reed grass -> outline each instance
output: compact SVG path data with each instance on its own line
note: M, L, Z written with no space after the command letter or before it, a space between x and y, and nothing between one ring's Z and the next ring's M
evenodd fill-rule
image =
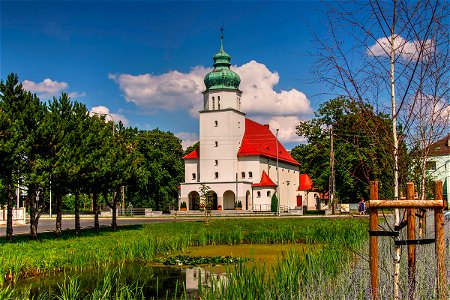
M368 261L368 245L367 240L350 246L345 239L338 238L338 243L331 242L308 252L293 250L285 255L267 272L267 266L239 264L229 268L226 276L231 279L226 282L215 281L212 288L202 290L202 299L328 299L343 299L350 300L371 299L370 286L370 273ZM436 289L436 264L433 244L417 246L417 282L414 299L428 300L437 298ZM392 299L393 291L393 274L394 240L388 237L379 237L379 300ZM400 299L408 299L407 251L404 247L401 264ZM447 271L450 279L450 222L446 223L446 245L445 260L447 264ZM427 231L429 236L434 236L433 221L430 217ZM449 282L446 287L450 290Z
M13 243L2 242L0 248L0 263L1 269L0 284L5 284L5 278L10 278L13 282L22 277L69 269L83 269L137 260L150 261L159 256L186 249L192 246L250 243L268 244L283 243L338 243L344 246L352 245L366 235L366 224L350 219L340 219L333 220L321 218L315 219L238 219L214 220L210 225L206 226L201 222L181 222L148 224L140 226L122 227L116 232L105 230L98 234L87 232L85 236L78 237L67 233L62 239L56 239L47 235L36 241L31 241L23 239Z

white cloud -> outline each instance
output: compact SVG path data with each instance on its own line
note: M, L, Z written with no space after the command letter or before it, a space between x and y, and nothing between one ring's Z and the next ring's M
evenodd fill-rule
M239 74L241 78L240 88L243 92L242 101L242 111L248 114L253 118L272 122L276 127L280 128L279 136L280 140L285 142L302 141L295 133L295 127L299 122L299 116L305 116L313 112L308 99L304 93L296 89L276 91L275 87L280 81L279 73L270 71L265 65L253 60L241 66L233 66L232 70ZM183 73L176 71L171 71L160 75L144 74L139 75L121 74L111 74L107 76L118 84L126 100L135 103L137 107L149 113L155 113L162 111L187 110L194 117L198 117L198 111L202 109L203 103L203 97L202 92L206 89L203 80L205 75L213 69L198 66L191 69L190 73ZM183 148L198 141L198 136L186 136L187 133L179 133L179 137L183 140Z
M199 138L197 133L193 132L192 133L188 132L178 132L180 133L175 133L174 135L182 140L182 148L185 149L199 141Z
M108 107L104 106L94 106L90 111L90 115L100 115L105 116L105 120L106 122L113 121L117 124L120 120L126 128L129 124L129 122L126 118L126 117L121 114L111 113Z
M187 108L193 117L198 117L198 111L202 109L203 99L202 92L205 88L203 80L205 75L212 69L196 66L188 73L173 71L159 75L145 74L140 75L120 74L109 74L109 78L118 83L127 101L135 103L138 107L143 108L150 112L165 110L169 111ZM241 83L240 88L243 92L242 107L243 112L251 114L284 115L312 114L310 103L305 94L295 89L277 92L273 88L279 83L280 77L277 72L272 72L264 65L253 60L239 67L231 67L241 76Z
M192 116L197 116L203 100L202 92L205 88L203 81L204 76L209 70L202 67L195 67L188 73L181 73L177 71L172 71L160 75L144 74L140 75L120 74L109 74L109 78L117 82L124 94L125 99L129 102L133 102L139 107L153 113L161 110L172 111L172 110L185 109L189 110Z
M67 95L72 99L77 99L75 98L85 97L86 95L86 93L84 92L80 93L76 92L71 92Z
M271 72L265 65L252 60L252 61L234 69L241 76L241 83L240 88L243 92L242 109L245 113L252 114L277 115L279 116L308 114L312 113L310 103L305 94L295 89L287 91L283 90L279 92L275 91L274 87L279 83L280 77L277 72Z
M69 87L68 83L64 82L53 81L52 79L46 78L41 82L37 83L29 80L24 80L22 83L23 88L29 92L36 93L39 98L50 99L48 98L56 97L60 96L62 92L65 92ZM70 98L75 98L87 96L85 92L80 93L76 92L71 92L68 94Z
M399 35L396 35L394 42L394 49L396 53L406 59L417 60L421 49L425 49L422 54L422 58L426 57L430 53L434 52L435 46L432 40L420 41L417 40L413 41L408 41L403 38ZM391 48L390 37L383 37L378 39L374 45L370 46L367 52L369 56L377 56L388 57L390 54Z

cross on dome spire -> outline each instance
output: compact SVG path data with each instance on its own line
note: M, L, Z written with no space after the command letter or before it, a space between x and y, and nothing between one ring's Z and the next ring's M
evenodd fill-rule
M231 62L230 64L231 56L224 51L223 41L224 37L223 34L224 30L223 25L220 28L220 48L218 52L213 56L214 64L214 70L206 75L204 79L205 85L207 90L212 89L239 89L240 79L239 75L234 72L230 70Z
M224 36L223 35L224 29L223 24L220 29L221 34L220 37L220 41L221 39L220 44L220 50L223 51L224 51L223 44L223 40Z

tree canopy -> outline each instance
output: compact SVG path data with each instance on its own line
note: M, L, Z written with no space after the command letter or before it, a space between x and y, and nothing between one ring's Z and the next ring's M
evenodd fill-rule
M308 173L314 183L314 188L327 192L329 188L330 166L330 135L332 127L335 162L336 194L341 201L358 202L361 197L368 198L368 181L375 180L387 183L392 182L393 161L389 153L389 141L390 120L388 116L380 113L375 113L370 105L353 102L344 97L338 97L322 104L312 120L299 123L297 127L297 134L307 138L307 144L297 146L291 151L291 155L300 162L301 173ZM384 185L380 189L380 195L387 197L392 197L392 187Z
M12 216L12 208L18 183L27 190L26 204L31 208L31 223L37 226L37 222L41 213L49 209L49 193L51 189L55 199L55 210L57 214L57 233L63 206L61 201L71 201L64 207L74 207L76 213L79 206L79 194L92 195L92 202L102 198L110 204L107 196L98 198L97 195L118 194L125 187L127 203L132 203L136 207L150 207L161 210L173 207L177 199L177 187L184 177L182 142L171 133L156 129L148 131L134 128L125 128L122 123L106 122L104 116L91 115L85 105L71 99L65 93L47 103L42 102L37 96L24 90L16 75L10 74L6 81L0 83L0 196L0 202L6 204ZM113 197L114 208L119 197ZM12 238L12 222L9 229ZM94 212L100 203L94 205ZM64 197L71 194L76 197Z

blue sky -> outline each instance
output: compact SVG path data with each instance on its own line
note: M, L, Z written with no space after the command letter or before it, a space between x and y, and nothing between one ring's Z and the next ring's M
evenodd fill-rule
M198 135L198 111L202 98L202 79L213 65L212 57L219 49L219 29L223 24L225 49L231 56L234 69L241 77L241 88L244 92L243 109L251 119L280 128L280 138L289 149L302 142L295 134L295 126L299 120L311 119L313 110L331 97L320 94L326 91L322 84L313 83L312 72L315 49L314 34L325 37L324 4L318 1L266 2L216 2L90 1L1 1L1 77L3 81L10 72L16 73L26 88L38 94L43 101L67 91L75 100L85 104L89 109L109 113L116 120L122 119L127 125L144 129L158 128L172 132L184 140L184 146L195 141Z

